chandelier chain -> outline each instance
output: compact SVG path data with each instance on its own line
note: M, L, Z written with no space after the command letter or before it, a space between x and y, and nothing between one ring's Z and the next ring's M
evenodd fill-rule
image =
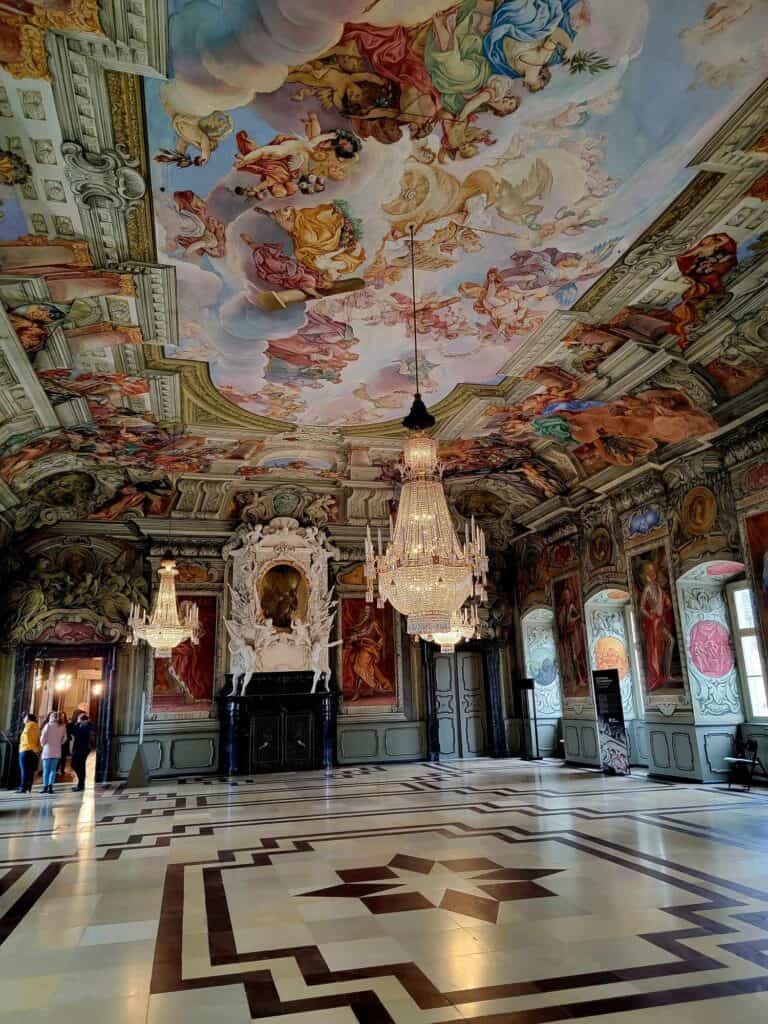
M414 228L413 224L409 224L410 242L410 253L412 296L413 328L414 358L416 395L420 394L419 367L417 321L416 286L415 279L415 249Z

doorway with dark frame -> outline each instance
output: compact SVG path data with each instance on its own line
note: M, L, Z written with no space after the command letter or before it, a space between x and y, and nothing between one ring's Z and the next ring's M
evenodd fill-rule
M435 645L422 641L421 648L426 687L427 760L464 760L487 756L504 757L508 755L504 721L498 643L486 640L475 640L463 644L451 653L440 653Z
M93 742L96 756L89 758L87 773L89 784L106 782L109 778L112 734L112 709L116 654L116 644L65 645L43 644L24 644L17 648L16 657L12 735L19 736L22 730L24 715L31 710L36 714L41 727L51 711L63 712L70 723L80 710L86 712L93 723ZM18 758L14 758L9 783L14 786L18 783ZM67 776L58 777L59 783L70 780Z

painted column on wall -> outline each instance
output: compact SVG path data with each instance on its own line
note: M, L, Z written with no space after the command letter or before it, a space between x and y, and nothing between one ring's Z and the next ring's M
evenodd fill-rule
M711 573L710 569L718 570L724 563L711 563L692 569L679 580L679 602L685 654L695 718L698 724L705 721L738 722L743 718L743 713L728 611L723 587L730 573ZM727 569L735 563L725 563Z
M627 636L626 607L629 601L629 593L618 590L602 592L587 602L587 618L591 666L593 670L617 669L619 676L623 710L625 721L630 721L638 717L633 688L632 669L630 653L630 643Z
M539 717L560 717L562 713L562 705L559 674L552 613L551 609L535 609L525 615L522 624L525 670L527 677L534 679L534 698L536 702L536 712Z

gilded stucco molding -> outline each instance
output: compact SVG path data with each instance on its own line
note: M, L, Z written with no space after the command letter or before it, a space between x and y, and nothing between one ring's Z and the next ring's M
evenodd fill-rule
M230 402L219 393L211 379L208 364L193 360L167 358L159 345L146 346L147 368L155 370L179 374L181 382L181 411L183 422L187 425L198 425L202 427L229 427L248 430L254 437L289 431L292 425L286 421L260 416L243 409Z

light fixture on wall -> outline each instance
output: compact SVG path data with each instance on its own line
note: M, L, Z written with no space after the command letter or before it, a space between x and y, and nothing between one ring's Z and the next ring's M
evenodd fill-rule
M54 686L54 690L59 693L63 693L70 689L72 678L70 674L63 674L56 678Z
M100 697L103 692L103 682L97 682L91 685L90 693L92 697Z
M470 640L478 633L479 621L476 603L472 602L469 606L465 606L453 616L449 630L445 632L439 632L426 635L422 638L439 646L442 653L452 653L457 645L466 640Z
M369 526L366 539L366 601L372 602L377 591L379 608L387 600L407 618L407 632L425 637L449 633L457 625L456 617L467 600L484 601L488 563L483 532L472 522L467 527L463 544L459 539L454 528L442 484L442 468L439 461L437 443L424 432L436 423L421 399L419 388L417 317L415 282L414 231L411 225L410 236L414 362L416 390L411 409L403 424L411 432L404 445L401 472L404 481L393 535L384 552L379 530L377 554L374 549Z
M177 601L175 581L178 571L171 550L166 550L158 570L159 582L150 617L136 602L132 605L128 623L134 645L143 639L152 647L156 658L170 658L173 648L188 639L195 645L199 642L199 613L197 605L191 602L185 602L185 611L180 618ZM170 535L170 522L169 518L169 539Z

